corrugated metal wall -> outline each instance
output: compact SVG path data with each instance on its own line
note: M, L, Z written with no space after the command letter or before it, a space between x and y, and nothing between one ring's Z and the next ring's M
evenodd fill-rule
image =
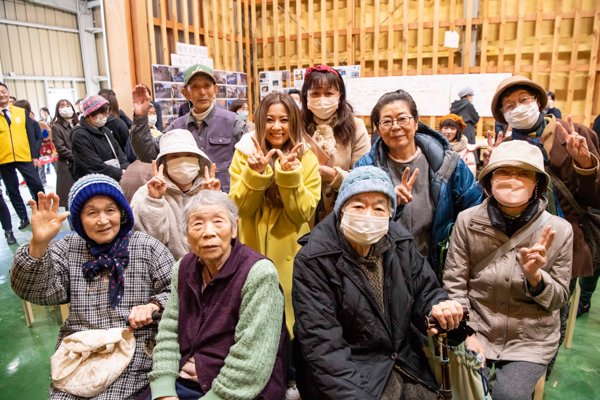
M0 23L0 60L2 67L2 72L6 75L11 72L17 75L30 75L54 77L84 77L79 37L77 33L10 25ZM78 28L76 14L17 0L0 0L0 18L74 29ZM33 110L37 110L46 105L43 81L6 79L6 83L12 95L20 99L27 99L31 104ZM73 88L73 83L69 81L58 81L48 80L48 88ZM76 82L77 98L85 97L85 82Z

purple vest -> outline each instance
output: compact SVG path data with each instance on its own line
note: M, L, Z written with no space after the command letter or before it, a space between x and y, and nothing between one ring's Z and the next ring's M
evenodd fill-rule
M188 114L176 119L173 123L173 129L186 129L190 131L195 139L199 148L205 153L216 166L216 176L220 181L224 192L229 193L230 181L229 169L235 150L235 142L233 136L233 131L236 114L215 106L215 112L210 121L210 124L205 128L205 122L201 123L198 130L193 123L186 125L188 118Z
M256 262L267 257L244 245L236 239L229 257L211 283L202 291L202 267L194 253L189 253L181 260L178 275L179 314L178 331L181 357L180 371L190 356L194 355L197 376L202 389L206 393L211 389L212 383L219 373L232 346L235 342L234 338L242 299L241 292L251 268ZM287 358L287 332L284 315L278 351L270 379L264 389L255 399L285 399Z

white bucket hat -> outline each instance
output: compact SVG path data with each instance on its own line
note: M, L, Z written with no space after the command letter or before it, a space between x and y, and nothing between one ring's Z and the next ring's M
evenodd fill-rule
M513 140L508 142L504 142L497 147L492 153L490 157L490 161L488 165L484 167L479 176L479 182L484 186L486 176L490 174L495 170L501 167L516 167L536 172L540 176L545 177L545 182L540 180L539 187L541 193L545 192L551 180L549 175L545 172L543 155L540 149L533 145L521 140Z
M184 129L174 129L160 136L160 140L159 144L160 148L160 152L156 158L157 166L165 162L165 156L169 154L178 153L193 153L198 155L199 160L200 172L203 173L205 165L210 169L212 165L212 162L206 154L200 150L191 132Z

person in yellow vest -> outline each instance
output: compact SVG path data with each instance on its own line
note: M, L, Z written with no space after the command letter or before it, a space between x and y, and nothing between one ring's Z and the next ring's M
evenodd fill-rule
M45 192L37 170L39 166L39 149L41 144L35 140L33 122L22 108L13 106L9 101L10 94L6 85L0 81L0 175L5 185L12 204L21 221L17 229L23 229L29 225L29 220L26 208L19 190L19 182L16 172L18 170L32 193Z

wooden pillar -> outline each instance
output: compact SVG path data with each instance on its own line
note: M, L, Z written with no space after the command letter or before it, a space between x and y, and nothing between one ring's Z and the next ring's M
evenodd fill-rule
M104 5L109 63L111 79L111 87L119 100L119 107L130 116L133 105L131 92L135 81L135 67L134 60L132 56L131 36L130 13L130 2L121 0L104 0ZM148 42L146 39L146 46Z
M150 88L152 83L151 68L151 61L149 43L149 38L147 24L146 0L131 0L131 24L133 36L133 48L135 68L135 84L145 84Z

